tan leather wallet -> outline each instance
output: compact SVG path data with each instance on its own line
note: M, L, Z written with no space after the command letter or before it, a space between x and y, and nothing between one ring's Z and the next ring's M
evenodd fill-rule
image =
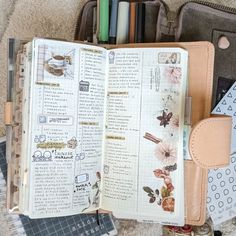
M210 168L216 168L225 166L229 163L231 139L231 130L232 122L231 117L225 116L210 116L212 96L213 75L214 53L214 47L211 43L207 42L176 43L152 43L144 44L110 45L106 45L107 48L128 47L181 47L189 51L189 85L188 94L192 99L191 121L192 129L189 140L189 149L192 159L192 160L185 160L185 194L186 224L197 225L201 225L205 222L206 212L207 176L208 170ZM7 112L7 105L6 108L6 124L10 122L9 117L10 111Z
M180 47L188 50L189 56L189 81L188 96L191 97L192 102L191 109L191 121L192 129L189 140L189 151L193 160L185 160L185 210L186 224L196 225L200 225L204 224L206 216L207 177L208 169L222 167L229 164L231 137L232 118L228 116L210 116L211 110L213 79L214 55L214 45L208 42L188 42L184 43L177 42L173 43L157 43L108 45L107 48L128 47Z

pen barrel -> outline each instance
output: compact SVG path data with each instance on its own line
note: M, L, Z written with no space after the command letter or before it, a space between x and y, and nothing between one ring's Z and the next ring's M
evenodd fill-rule
M116 43L118 44L127 43L128 41L129 23L129 2L119 2L118 10L118 14L117 31L117 36Z
M118 8L119 0L112 0L111 12L110 21L110 26L109 37L112 38L116 38L117 32L117 24Z
M136 24L135 37L135 41L136 43L140 43L144 42L144 34L145 18L145 7L144 3L140 3L140 2L136 4Z
M136 22L135 24L136 20L136 4L135 2L131 2L130 5L130 11L129 20L130 18L129 23L129 43L134 43L135 41L135 34Z
M99 9L99 20L100 24L99 33L99 41L102 42L107 42L108 40L109 21L109 0L100 0Z

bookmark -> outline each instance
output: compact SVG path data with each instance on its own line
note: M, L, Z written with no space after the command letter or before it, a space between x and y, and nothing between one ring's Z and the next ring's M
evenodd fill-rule
M136 23L135 25L136 19L136 4L135 2L131 2L130 5L130 9L129 24L129 43L134 43L135 41L135 33Z
M144 42L144 30L145 22L144 24L145 20L145 7L144 3L140 3L140 2L136 4L136 22L135 37L135 41L136 43L140 43Z
M112 0L111 12L110 23L109 39L109 43L111 44L115 44L116 43L117 27L117 20L118 10L118 6L119 0Z
M117 31L117 36L116 43L119 44L127 43L128 41L129 22L129 2L120 2L118 8L118 14Z
M109 1L107 0L100 0L99 11L100 9L99 17L100 21L99 30L99 42L102 43L107 43L108 41L108 36L109 18Z

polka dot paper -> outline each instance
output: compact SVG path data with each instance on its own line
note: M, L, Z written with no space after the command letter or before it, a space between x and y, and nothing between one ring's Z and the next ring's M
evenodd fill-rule
M223 222L236 216L236 81L226 94L214 109L212 114L223 114L232 116L233 119L231 148L230 165L224 168L218 168L208 171L208 189L207 204L208 210L214 224L215 225L219 224ZM218 138L224 138L223 136Z

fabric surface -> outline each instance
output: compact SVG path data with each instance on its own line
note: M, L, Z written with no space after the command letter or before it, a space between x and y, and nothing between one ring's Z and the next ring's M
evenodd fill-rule
M0 136L2 136L4 132L2 128L3 126L3 104L6 99L7 57L7 40L9 37L22 38L31 38L35 36L61 38L69 40L73 40L75 27L77 18L82 5L87 1L85 0L0 0ZM119 231L118 235L123 235L128 236L135 235L156 236L161 235L161 226L158 224L151 224L137 223L136 221L126 220L117 221ZM231 236L235 235L236 227L232 222L234 221L229 221L219 226L218 229L223 230L225 236ZM175 10L187 0L165 0L171 11ZM236 0L210 0L208 1L221 4L236 8ZM4 217L0 217L0 225L4 225ZM0 236L4 236L3 235L0 230Z

